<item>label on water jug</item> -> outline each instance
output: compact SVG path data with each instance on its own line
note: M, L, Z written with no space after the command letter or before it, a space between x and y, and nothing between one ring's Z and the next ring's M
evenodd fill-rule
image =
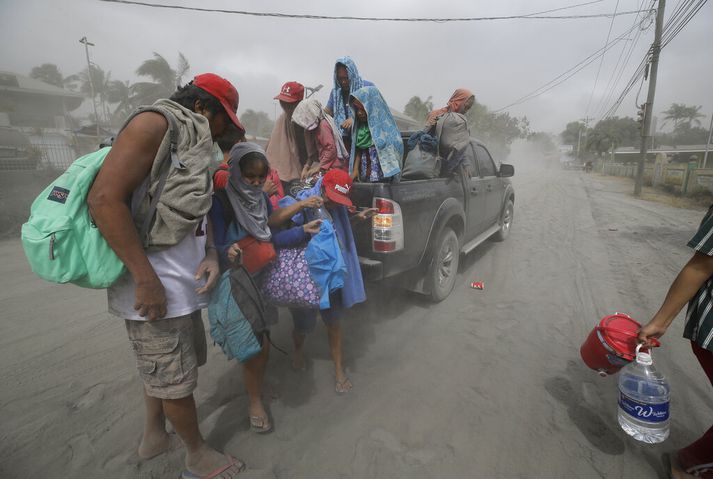
M657 404L648 404L635 400L621 392L620 391L619 404L620 408L629 415L638 420L653 423L665 422L669 417L669 404L668 402Z

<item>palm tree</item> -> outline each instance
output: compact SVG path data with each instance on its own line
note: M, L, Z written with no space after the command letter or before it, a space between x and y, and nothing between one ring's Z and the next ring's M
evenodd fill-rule
M700 113L702 106L688 106L684 104L673 103L668 110L663 111L665 122L670 120L674 122L674 131L685 125L690 128L692 124L700 126L701 123L699 119L703 117L704 115Z
M77 74L69 76L65 79L65 83L69 85L70 89L77 89L82 93L90 97L94 93L94 98L99 100L100 108L99 114L105 122L109 120L110 115L107 105L107 95L111 81L111 72L104 72L102 68L93 63L89 67Z
M129 81L112 80L108 83L108 87L106 93L106 99L109 104L116 104L116 106L111 114L111 120L112 124L117 124L123 121L123 119L131 113L136 106L136 97L134 93L133 88Z
M160 98L166 98L173 94L182 79L190 69L190 65L184 55L179 52L178 63L175 70L162 55L154 52L152 58L144 61L136 71L137 75L151 78L152 82L139 82L134 84L132 88L139 103L151 103Z

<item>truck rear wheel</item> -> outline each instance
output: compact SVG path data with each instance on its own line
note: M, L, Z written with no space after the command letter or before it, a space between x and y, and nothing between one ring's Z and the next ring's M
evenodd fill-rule
M504 241L509 235L513 220L514 216L514 204L512 199L508 199L502 214L500 221L500 228L496 234L492 237L497 241Z
M433 260L429 269L427 278L430 285L430 296L433 302L440 302L447 298L453 289L458 271L460 255L460 250L458 238L453 229L446 227L439 235L434 254Z

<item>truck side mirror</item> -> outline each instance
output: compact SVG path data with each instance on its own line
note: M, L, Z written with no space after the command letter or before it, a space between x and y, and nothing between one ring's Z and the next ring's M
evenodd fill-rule
M509 164L501 164L500 167L499 173L499 177L506 178L513 177L515 172L514 170L514 166Z

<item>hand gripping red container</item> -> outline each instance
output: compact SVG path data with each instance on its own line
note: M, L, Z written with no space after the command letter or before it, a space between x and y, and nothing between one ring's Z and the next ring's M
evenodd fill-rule
M623 313L617 313L601 318L599 325L594 328L580 348L580 353L583 360L588 367L598 372L603 377L617 372L624 366L635 359L638 333L641 325L631 317ZM654 339L652 344L657 347L661 344Z

